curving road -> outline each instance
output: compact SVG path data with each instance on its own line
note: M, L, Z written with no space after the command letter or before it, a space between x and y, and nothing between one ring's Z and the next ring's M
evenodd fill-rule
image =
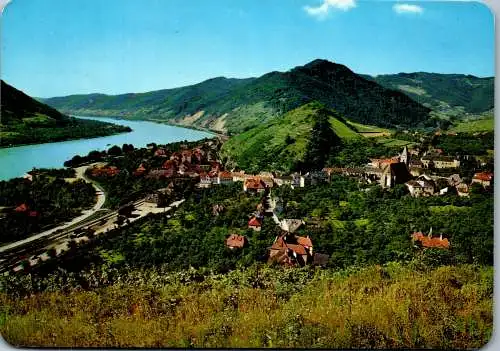
M87 182L91 183L96 190L97 201L93 208L86 210L82 211L82 215L75 218L70 221L51 229L37 234L16 242L0 247L0 253L26 244L52 234L57 231L65 229L69 227L77 224L85 220L92 215L102 208L105 202L106 198L104 191L96 184L87 178L86 178L84 174L88 166L82 166L75 169L77 178L85 180Z

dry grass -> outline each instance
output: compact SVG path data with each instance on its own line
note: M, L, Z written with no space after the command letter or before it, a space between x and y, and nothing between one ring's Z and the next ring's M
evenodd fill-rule
M427 273L422 273L397 265L384 268L372 267L351 273L327 271L321 271L313 279L284 299L277 284L271 283L264 288L253 288L247 285L230 283L226 280L207 279L203 282L186 285L175 283L156 289L142 288L126 288L116 285L91 291L74 291L67 294L46 292L19 299L0 294L0 303L2 307L1 333L8 342L17 346L58 347L198 347L231 348L246 347L411 348L479 348L486 344L492 333L492 304L493 274L491 267L478 269L470 266L442 267Z

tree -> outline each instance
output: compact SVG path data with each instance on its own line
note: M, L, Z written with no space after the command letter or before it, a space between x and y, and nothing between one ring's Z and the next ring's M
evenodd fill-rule
M115 145L108 150L108 154L112 156L120 156L122 154L122 150L119 146Z
M337 150L342 143L340 138L336 135L331 126L328 112L322 107L315 116L315 123L312 130L310 139L306 151L304 159L304 168L311 170L319 170L323 168L331 153Z

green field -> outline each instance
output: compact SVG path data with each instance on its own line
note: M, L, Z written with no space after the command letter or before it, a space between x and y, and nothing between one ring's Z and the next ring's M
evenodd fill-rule
M474 120L461 122L450 130L459 133L461 132L466 133L476 132L489 131L493 131L494 129L495 122L494 118L488 118L484 119Z

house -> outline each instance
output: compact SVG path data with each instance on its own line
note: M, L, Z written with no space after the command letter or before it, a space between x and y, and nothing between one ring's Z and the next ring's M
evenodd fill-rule
M166 150L162 148L159 148L161 149L157 149L154 153L154 156L159 157L167 157L168 155Z
M439 238L435 237L432 237L432 233L430 233L426 236L421 232L416 232L412 234L412 239L414 242L418 242L424 248L431 248L448 249L450 245L449 240L445 238L443 239L442 235L441 234Z
M133 173L134 176L139 176L143 175L146 171L146 169L142 163L140 165Z
M28 211L29 210L29 206L24 203L22 204L17 207L16 207L14 211L19 213L23 213Z
M239 172L233 172L231 173L233 178L233 182L240 181L244 182L246 178L244 170Z
M156 170L152 170L147 174L146 178L151 179L159 179L172 177L175 173L176 172L172 169L154 169Z
M251 218L248 223L248 228L252 229L256 231L260 231L262 226L262 224L261 220L254 216L254 217Z
M394 158L389 158L391 159L370 159L370 163L368 165L369 167L378 168L380 168L378 169L384 168L388 165L393 163L397 163L400 161Z
M272 177L260 177L261 182L263 183L266 188L270 188L274 187L274 182Z
M274 177L274 183L279 187L285 185L291 185L293 180L294 179L290 176L276 176L278 177Z
M225 241L226 246L230 249L240 249L246 246L248 242L247 238L245 236L241 236L236 234L231 234Z
M209 174L203 171L201 172L200 173L200 186L203 187L209 187L212 183L212 179L209 175Z
M469 195L469 187L467 184L463 183L462 183L455 186L457 191L458 196L463 197L468 197Z
M329 175L327 171L321 170L323 171L312 171L307 173L304 177L305 179L305 183L309 185L309 184L314 185L321 183L328 182L329 180Z
M170 169L177 170L177 162L174 160L170 159L170 160L165 161L162 166L163 169Z
M269 262L276 262L283 265L304 265L313 262L312 243L309 237L306 238L284 234L277 237L274 242L269 251Z
M267 178L272 178L275 176L270 172L260 172L259 175L260 177Z
M292 174L292 180L291 187L293 188L300 187L304 187L305 185L305 177L297 173L293 173L295 174Z
M447 168L460 168L460 161L452 156L432 155L428 155L421 158L421 162L425 168L436 168L440 169Z
M118 168L115 166L101 166L97 165L93 167L92 167L90 171L92 176L95 177L112 177L116 175L120 172Z
M481 185L484 187L490 187L492 183L493 179L493 173L489 172L482 172L478 173L475 173L472 179L472 184L476 183Z
M218 173L217 180L217 184L228 184L233 182L233 176L230 172L224 171L222 171Z
M408 189L411 195L411 196L416 197L425 196L429 196L433 195L435 191L435 187L433 183L433 182L423 179L419 179L421 180L411 180L405 183L405 185Z
M283 219L280 223L280 227L283 231L291 233L295 232L301 225L305 224L306 223L302 220L298 219Z
M454 174L448 177L448 184L451 186L456 186L462 183L462 180L459 174Z
M247 178L243 183L243 189L245 192L256 193L261 193L265 192L266 188L266 184L258 177L253 177L251 178Z
M191 150L183 150L181 153L182 157L181 158L181 162L191 163L192 161L192 156L193 154Z

